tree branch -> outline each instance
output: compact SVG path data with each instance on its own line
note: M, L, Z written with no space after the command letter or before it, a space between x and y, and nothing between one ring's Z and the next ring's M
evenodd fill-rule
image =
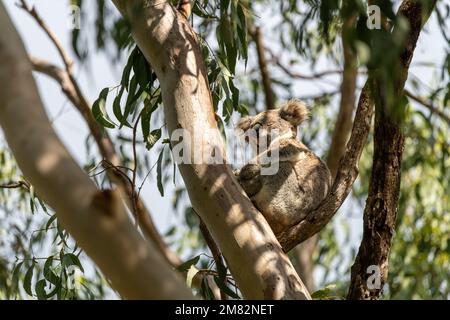
M327 164L333 178L335 177L338 169L340 159L344 154L346 145L352 126L352 117L355 106L356 97L355 96L357 75L358 75L356 54L353 51L351 44L351 36L350 32L354 29L356 21L356 14L352 14L344 20L342 34L342 44L344 65L343 69L341 87L341 97L339 110L332 137L327 159Z
M252 299L306 299L311 298L289 260L282 250L266 220L255 208L235 179L228 165L220 164L209 165L205 163L197 164L179 163L180 172L185 182L192 205L208 228L226 259L231 272L245 298ZM120 12L130 21L134 38L160 80L167 124L170 134L176 129L183 129L192 136L200 137L188 154L193 158L196 148L213 148L216 155L225 159L223 142L216 122L203 59L196 35L184 17L172 6L166 2L142 0L113 0ZM206 132L211 133L207 136L202 134Z
M385 78L375 75L373 87L376 105L373 163L369 187L369 192L364 213L363 239L351 270L351 281L347 299L377 299L381 294L388 275L388 258L395 229L400 194L401 172L401 164L404 147L404 133L402 127L402 118L395 115L401 113L400 107L396 102L386 98L387 81L392 81L394 88L392 95L397 98L402 96L411 60L422 28L433 10L436 1L432 1L425 8L420 1L404 0L400 6L397 15L406 18L409 23L409 30L404 48L399 57L398 66L393 73L394 77ZM374 274L377 282L371 284L368 278Z
M440 110L431 103L426 101L425 99L416 95L409 91L410 90L405 89L404 92L406 96L410 98L414 101L420 104L424 107L428 109L433 113L437 115L450 126L450 116L446 114L442 111Z
M47 25L37 12L35 7L28 4L26 0L21 0L17 5L21 8L25 10L29 15L31 15L38 24L44 31L50 39L55 46L59 54L62 59L66 69L70 76L72 72L73 62L64 49L63 45L59 40L56 35Z
M327 165L334 180L340 161L345 152L345 148L352 126L352 117L355 106L355 99L356 83L358 72L356 55L353 51L351 44L351 32L354 30L357 16L352 10L354 8L346 8L345 2L342 9L342 15L343 23L341 35L343 55L343 69L340 93L341 97L339 109L332 137L327 159ZM314 286L313 270L314 270L313 258L319 239L319 234L316 234L297 246L294 254L297 259L301 275L305 278L309 291L313 290Z
M71 72L73 65L74 64L57 37L46 24L35 8L31 8L25 0L21 0L20 7L30 14L33 18L49 37L57 49L66 67L65 70L47 61L33 57L30 58L34 70L47 75L59 83L63 92L81 114L85 121L99 149L101 156L107 161L102 161L102 165L107 169L113 166L118 170L108 170L107 172L110 179L122 188L127 196L129 205L135 215L137 221L147 238L153 241L171 264L175 267L181 264L181 260L165 243L152 220L151 215L138 195L135 189L135 178L131 183L126 173L120 169L122 162L115 150L113 143L108 135L101 126L97 123L92 114L90 105L84 95L77 81Z
M270 73L269 73L267 61L265 54L265 50L261 33L260 27L255 27L249 30L252 37L255 43L258 59L259 66L265 97L266 105L266 109L275 109L275 98L274 93L272 89Z
M22 43L2 3L0 3L0 79L0 122L9 145L21 170L43 199L54 209L63 226L73 235L77 242L111 281L113 286L125 298L137 299L168 298L188 299L193 297L181 278L173 271L152 243L144 240L132 224L117 192L98 190L90 179L77 164L57 137L46 115L31 73L31 65Z
M24 181L20 181L16 182L12 182L5 184L0 184L0 189L13 189L24 188L28 190L30 188L29 184L28 184Z
M345 154L341 159L333 185L329 193L319 206L319 207L310 213L305 220L303 220L286 231L277 236L285 252L289 251L298 244L309 238L321 230L331 219L340 207L351 190L353 183L357 177L358 173L358 165L360 157L367 140L368 134L370 130L373 113L373 102L371 98L370 86L367 81L361 92L350 138L347 144Z

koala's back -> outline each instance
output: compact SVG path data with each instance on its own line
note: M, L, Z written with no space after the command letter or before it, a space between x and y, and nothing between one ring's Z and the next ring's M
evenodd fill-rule
M252 200L256 206L264 215L273 229L275 233L280 232L304 219L310 211L316 208L327 194L331 184L331 175L326 165L313 153L310 150L306 149L299 154L297 161L284 161L279 163L279 169L277 174L261 176L262 187L258 193L252 196Z

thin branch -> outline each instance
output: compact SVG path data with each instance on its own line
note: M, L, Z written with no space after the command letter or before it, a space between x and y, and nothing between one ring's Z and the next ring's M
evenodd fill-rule
M416 102L420 104L431 111L433 113L437 115L443 120L450 126L450 116L446 114L433 105L431 102L427 102L424 98L418 96L409 91L410 90L405 89L404 92L406 96L410 98Z
M356 56L351 46L350 32L354 29L356 21L356 14L353 14L344 20L342 35L342 43L344 63L342 75L341 90L341 97L339 111L333 133L330 147L327 159L327 164L334 179L338 168L339 162L345 151L345 146L352 127L352 115L355 108L355 100L356 82L358 73Z
M290 69L289 67L284 65L281 61L280 57L275 54L270 48L266 47L265 50L269 53L271 57L270 62L274 64L280 68L285 74L292 78L306 80L314 80L333 75L338 75L342 73L344 71L341 69L327 70L316 73L309 75L304 74L295 72Z
M352 51L350 33L355 28L356 18L356 14L349 10L341 9L349 14L343 17L343 23L341 35L343 55L343 68L340 95L340 105L332 137L327 159L327 165L334 180L339 164L339 162L345 152L345 147L352 128L352 117L355 106L355 99L356 83L358 72L356 54ZM319 232L295 248L295 252L294 256L297 258L297 262L301 274L307 284L310 291L314 289L314 279L313 275L314 267L313 257L319 240Z
M19 181L17 182L12 182L5 184L0 184L0 189L13 189L24 188L28 190L30 187L28 183L24 181Z
M266 109L275 109L275 98L271 83L271 77L268 68L267 60L265 54L265 48L264 46L260 28L259 26L249 29L249 32L255 42L258 59L259 67L261 75L262 82L265 95L266 105Z
M206 226L200 218L200 230L203 236L205 241L211 252L213 256L213 259L215 263L217 268L222 265L223 266L222 254L220 250L211 235ZM221 299L223 300L227 300L228 298L226 294L221 290L220 291ZM224 286L226 286L226 283L223 283Z
M59 54L62 59L66 69L70 76L72 72L73 62L66 52L62 44L59 40L55 33L50 29L42 18L41 18L36 9L35 6L30 6L26 0L21 0L17 5L24 10L31 16L32 16L41 28L45 32L52 42L58 51Z

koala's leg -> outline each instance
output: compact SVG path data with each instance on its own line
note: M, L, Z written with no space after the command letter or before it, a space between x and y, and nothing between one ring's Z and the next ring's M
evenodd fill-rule
M262 182L260 174L260 166L256 164L247 164L241 169L239 173L238 180L240 184L249 197L251 197L258 193L262 187Z

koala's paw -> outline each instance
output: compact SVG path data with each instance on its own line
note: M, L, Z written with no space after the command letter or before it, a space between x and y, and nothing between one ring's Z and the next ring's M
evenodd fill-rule
M247 164L240 170L239 175L239 179L242 180L249 180L254 178L260 175L260 171L261 169L260 165L256 164Z
M249 197L251 197L259 192L262 187L262 183L260 173L260 166L256 164L246 164L238 173L237 178L239 183L243 188Z

